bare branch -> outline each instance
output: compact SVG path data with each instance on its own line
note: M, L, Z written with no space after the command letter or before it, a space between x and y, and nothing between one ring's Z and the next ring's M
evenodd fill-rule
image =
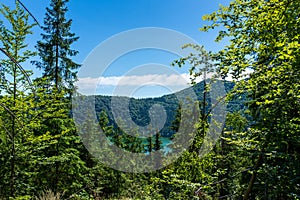
M26 6L19 0L15 0L19 3L20 3L20 4L28 13L33 19L37 24L40 28L41 27L39 23L32 13L28 10Z
M0 48L0 51L6 55L15 65L16 63L16 65L24 75L26 78L29 84L32 85L32 84L31 80L29 76L22 66L7 52L2 48Z

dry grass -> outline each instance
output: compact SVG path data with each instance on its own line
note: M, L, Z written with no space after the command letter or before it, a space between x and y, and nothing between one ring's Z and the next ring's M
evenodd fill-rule
M47 190L43 192L37 197L35 197L35 200L61 200L63 195L59 193L55 193L50 190Z

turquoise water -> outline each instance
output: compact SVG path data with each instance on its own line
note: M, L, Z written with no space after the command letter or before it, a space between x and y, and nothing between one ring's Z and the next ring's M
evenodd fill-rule
M172 143L172 142L169 137L162 137L160 138L162 143L163 149L164 152L167 153L171 151L171 149L167 146Z
M168 137L160 137L161 145L162 148L160 149L165 153L171 152L171 148L169 148L168 144L169 146L172 142L172 140ZM144 141L143 143L145 146L147 145L147 141ZM147 147L146 147L145 148L146 152L148 150ZM154 143L154 138L153 140L153 145Z

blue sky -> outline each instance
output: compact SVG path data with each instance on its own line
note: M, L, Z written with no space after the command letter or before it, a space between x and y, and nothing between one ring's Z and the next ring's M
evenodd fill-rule
M214 51L222 48L224 44L215 43L214 38L218 35L216 31L205 33L199 31L200 27L207 23L202 20L202 15L210 13L218 9L219 4L227 5L229 0L206 1L196 0L85 0L72 0L68 3L69 9L67 17L73 19L72 31L81 38L72 47L81 53L73 59L79 63L84 63L91 51L105 40L119 33L133 29L147 27L154 27L165 28L180 32L190 37L208 49ZM127 73L138 66L151 63L158 63L168 66L175 59L179 57L171 53L153 49L146 49L144 50L134 51L122 56L113 62L105 72L100 74L103 85L97 84L96 93L111 95L117 83L109 85L112 80L118 81ZM168 83L165 88L163 85L165 76L161 76L161 82L157 85L153 84L141 86L132 96L138 97L159 96L164 94L174 92L169 89ZM39 21L42 25L46 7L51 1L39 0L24 0L22 1ZM35 34L28 39L31 49L40 38L40 30L37 26L34 30ZM177 72L184 75L188 73L187 68L182 69L176 69ZM132 73L132 77L127 77L127 80L135 81L136 76ZM29 65L25 67L33 69L37 74L41 73ZM86 89L86 93L92 94L95 90ZM91 77L86 76L84 80L96 81L96 79L92 80ZM138 84L143 79L136 78ZM152 75L155 73L147 74L147 71L144 75ZM98 71L95 67L95 75ZM0 0L4 2L7 3L7 0ZM90 83L86 81L85 85ZM177 89L182 89L182 86Z

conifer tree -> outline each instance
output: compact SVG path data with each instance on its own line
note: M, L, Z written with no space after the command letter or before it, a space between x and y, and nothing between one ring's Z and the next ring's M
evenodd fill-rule
M21 158L22 143L25 137L24 130L24 124L26 124L24 116L25 110L20 108L26 107L24 100L24 93L28 88L28 73L19 64L26 62L30 57L34 55L34 52L26 50L27 46L26 41L26 37L30 34L32 34L31 29L34 25L29 22L29 15L20 6L17 1L14 10L7 6L3 5L0 11L7 23L7 25L0 28L0 37L1 51L5 53L7 57L0 60L1 70L1 81L0 83L3 93L1 100L1 125L2 129L0 134L4 141L1 150L5 149L7 154L6 164L10 166L1 168L1 182L5 184L9 185L9 195L13 198L16 194L16 185L21 184L19 179L17 179L16 175L19 170L19 166ZM9 178L5 175L9 174ZM19 173L19 178L22 173Z
M82 187L82 182L83 178L82 174L84 170L78 172L79 168L84 169L85 163L81 160L79 150L80 145L78 145L79 137L76 132L75 126L73 121L70 117L70 99L66 99L67 95L70 98L74 89L74 83L76 80L76 70L81 66L73 61L72 57L77 55L78 51L71 49L71 45L78 40L74 33L70 32L72 21L66 18L68 0L51 0L50 6L46 8L46 15L44 19L44 26L42 26L43 33L41 34L42 40L38 42L36 46L40 60L32 62L38 67L43 70L43 74L42 78L37 80L46 89L45 93L51 95L46 95L45 101L54 102L50 105L47 105L43 108L45 115L41 125L44 129L41 129L39 134L49 134L51 137L51 143L47 144L41 153L44 157L43 166L40 166L44 177L41 181L47 182L47 188L56 192L65 191L65 194L71 194ZM65 187L68 182L72 182L72 187ZM72 162L74 171L68 169ZM44 173L46 168L48 168L48 173ZM72 175L76 171L76 177Z
M154 149L155 151L159 151L161 148L161 146L162 142L160 140L161 136L159 131L157 131L157 133L155 135L155 140Z
M147 140L147 150L150 154L152 152L153 148L152 137L148 137Z
M52 0L49 7L46 8L46 15L44 21L44 25L42 28L44 32L41 34L42 40L38 42L36 47L39 53L38 54L42 61L35 61L34 64L39 68L43 70L43 77L47 77L52 82L52 86L59 90L67 90L70 96L74 87L74 83L76 80L77 74L76 70L81 66L74 62L71 58L77 55L78 51L71 49L71 45L79 39L79 37L76 37L74 33L70 32L72 21L67 19L66 16L68 9L66 5L69 0Z

